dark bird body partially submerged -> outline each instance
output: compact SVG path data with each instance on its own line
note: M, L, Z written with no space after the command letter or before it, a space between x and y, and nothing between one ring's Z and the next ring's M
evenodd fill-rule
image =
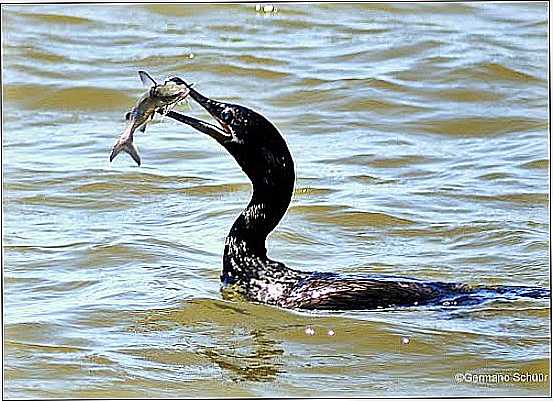
M234 223L226 239L221 280L224 286L223 293L228 298L237 298L289 308L316 309L369 309L383 307L448 303L459 304L479 302L489 296L504 294L535 297L548 296L547 289L520 287L473 288L463 284L421 281L408 278L372 275L364 276L347 276L331 273L305 272L292 269L268 257L265 242L268 235L277 225L286 212L291 200L295 181L294 162L285 141L273 124L261 115L243 106L218 102L205 97L189 86L191 97L209 112L219 122L218 126L172 111L167 116L186 124L212 137L232 155L252 182L253 192L250 202Z

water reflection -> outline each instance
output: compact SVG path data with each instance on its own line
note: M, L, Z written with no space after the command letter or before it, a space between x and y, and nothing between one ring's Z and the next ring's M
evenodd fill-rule
M285 372L283 365L279 358L285 351L278 342L268 337L268 335L259 330L253 330L248 333L248 337L243 337L235 342L230 342L226 347L210 348L200 349L198 352L206 357L215 364L231 373L230 380L241 381L273 381L278 374Z
M179 342L172 345L170 354L162 353L149 346L139 348L150 355L149 359L155 358L157 363L179 366L194 364L205 366L211 371L215 366L224 378L235 382L246 381L272 381L280 374L285 372L281 357L286 352L280 341L271 337L277 325L269 324L263 328L264 319L256 318L249 305L209 300L192 300L177 308L160 309L141 315L131 330L136 333L157 333L161 336L178 333ZM270 308L269 312L276 312Z

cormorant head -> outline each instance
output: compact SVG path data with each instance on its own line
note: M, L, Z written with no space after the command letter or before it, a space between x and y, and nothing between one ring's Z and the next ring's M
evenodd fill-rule
M209 135L225 146L232 142L251 146L255 142L259 142L265 140L270 139L271 133L280 135L274 126L264 117L258 113L248 108L234 104L221 102L210 99L204 96L183 81L181 78L173 77L170 80L180 84L185 84L190 90L189 96L209 112L219 125L217 125L191 118L184 122L198 130Z
M286 143L274 125L262 115L244 106L216 101L204 96L187 84L190 91L189 95L207 111L216 121L217 125L174 112L168 112L168 116L186 124L212 137L223 146L236 160L255 185L272 185L283 179L290 181L290 174L293 182L294 169L293 162ZM177 80L184 83L180 78L172 78Z

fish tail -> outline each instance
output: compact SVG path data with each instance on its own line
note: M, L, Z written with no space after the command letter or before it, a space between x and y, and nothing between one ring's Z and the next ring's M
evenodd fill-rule
M134 144L133 142L128 142L123 149L126 153L128 153L137 164L139 167L141 164L141 159L139 155L138 150Z
M129 154L139 167L141 164L141 159L138 150L132 141L127 141L125 142L119 142L114 146L110 155L110 162L112 162L117 155L122 152Z

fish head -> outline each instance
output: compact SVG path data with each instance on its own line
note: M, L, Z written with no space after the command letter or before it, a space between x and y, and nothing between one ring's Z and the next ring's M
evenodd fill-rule
M189 89L185 82L177 78L172 78L167 80L164 84L154 86L150 90L150 96L158 103L158 107L167 109L184 100L189 94Z

